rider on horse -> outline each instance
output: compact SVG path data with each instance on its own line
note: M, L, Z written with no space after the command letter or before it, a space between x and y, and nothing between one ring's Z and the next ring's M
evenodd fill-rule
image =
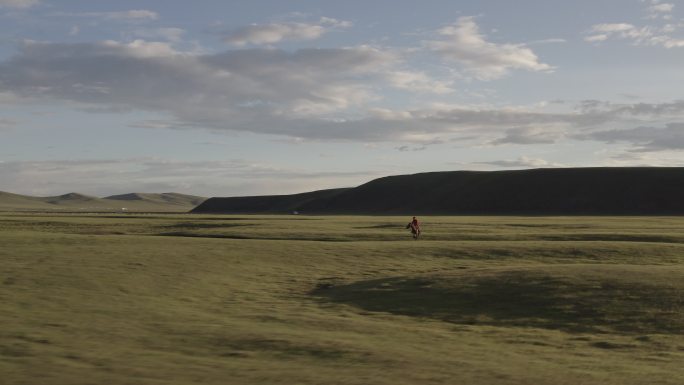
M407 226L407 228L411 228L411 231L413 235L414 239L417 239L421 232L419 222L415 216L414 216L412 220Z

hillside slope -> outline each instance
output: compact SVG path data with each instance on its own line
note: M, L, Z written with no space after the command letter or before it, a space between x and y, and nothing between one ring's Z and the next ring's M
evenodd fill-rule
M203 202L206 198L197 196L175 193L162 193L158 194L150 193L128 193L130 194L114 195L103 199L110 200L132 202L143 202L154 203L164 205L196 206Z
M5 192L0 191L0 210L8 211L13 210L49 210L55 206L44 201L43 198L33 197Z
M0 211L96 211L156 211L185 212L203 202L206 198L196 196L173 193L154 194L150 193L135 193L112 196L104 198L93 197L77 193L70 193L58 196L44 197L34 197L4 192L0 192Z
M191 212L195 213L289 213L305 208L309 211L322 212L326 210L330 205L329 201L334 198L350 189L343 188L338 189L322 190L298 194L286 195L259 196L243 197L221 198L209 198Z
M684 168L635 167L631 168L587 168L541 169L484 172L472 171L439 172L383 177L354 188L280 196L213 198L195 208L193 213L284 213L295 211L311 214L517 214L544 215L661 215L684 214Z

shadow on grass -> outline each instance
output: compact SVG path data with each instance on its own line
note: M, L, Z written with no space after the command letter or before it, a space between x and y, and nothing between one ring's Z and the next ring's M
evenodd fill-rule
M163 232L154 234L152 235L159 236L177 237L200 238L233 239L252 240L269 240L280 241L284 240L297 241L326 242L352 242L352 239L347 239L324 237L316 237L310 238L293 236L273 237L236 234L214 234L196 233L185 231L174 231L170 232Z
M161 226L163 228L173 228L196 229L221 228L244 227L257 226L256 224L234 223L209 223L187 222L183 222L174 224Z
M362 361L364 354L339 347L320 344L295 342L283 339L255 338L245 338L236 340L223 340L219 339L215 341L214 346L227 348L225 355L234 355L254 353L260 352L282 356L307 357L326 360L355 359Z
M203 234L187 232L179 231L172 232L165 232L153 234L157 236L178 237L201 238L233 239L256 239L248 236L239 235L219 234Z
M425 317L461 324L504 326L535 327L577 332L664 333L681 333L684 329L684 300L681 287L611 279L610 273L599 277L583 277L574 275L550 274L527 271L508 271L486 276L464 274L434 277L402 277L364 281L343 285L336 285L330 282L322 282L311 294L333 302L354 305L366 310L412 316Z
M368 226L364 226L352 227L355 229L403 229L407 226L404 224L391 223L388 223L384 224L380 224Z
M656 235L644 234L646 235L636 234L605 234L597 233L595 234L579 234L557 235L543 235L537 236L537 239L551 241L598 241L621 242L639 242L662 243L684 243L684 238L678 236Z
M585 229L595 227L590 225L569 225L547 224L537 224L515 223L508 223L504 226L514 227L531 228L559 229Z

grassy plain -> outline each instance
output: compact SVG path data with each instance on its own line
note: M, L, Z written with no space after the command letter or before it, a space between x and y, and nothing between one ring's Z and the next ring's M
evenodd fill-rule
M684 384L684 217L423 217L424 238L414 242L404 227L408 217L221 216L138 214L116 215L4 213L0 221L0 383L16 385L143 384L556 384Z

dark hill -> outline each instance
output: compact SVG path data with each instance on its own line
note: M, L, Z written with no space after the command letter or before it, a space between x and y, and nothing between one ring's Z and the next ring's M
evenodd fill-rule
M98 198L77 193L71 192L63 195L51 197L46 197L42 199L46 202L53 204L76 203L85 203L98 200Z
M217 198L209 198L190 212L195 213L289 213L299 210L304 207L311 212L325 212L330 206L329 200L350 189L341 188L337 189L322 190L304 193L289 195L257 196L247 197Z
M132 202L136 201L153 203L158 204L181 205L187 205L196 206L203 202L206 198L197 196L175 193L128 193L128 194L112 195L102 199L121 201L127 201Z
M540 169L484 172L470 171L439 172L383 177L354 188L318 191L304 194L252 197L212 198L194 209L193 213L284 213L295 211L311 214L490 214L569 215L663 215L684 214L684 168L635 167L631 168L586 168Z

